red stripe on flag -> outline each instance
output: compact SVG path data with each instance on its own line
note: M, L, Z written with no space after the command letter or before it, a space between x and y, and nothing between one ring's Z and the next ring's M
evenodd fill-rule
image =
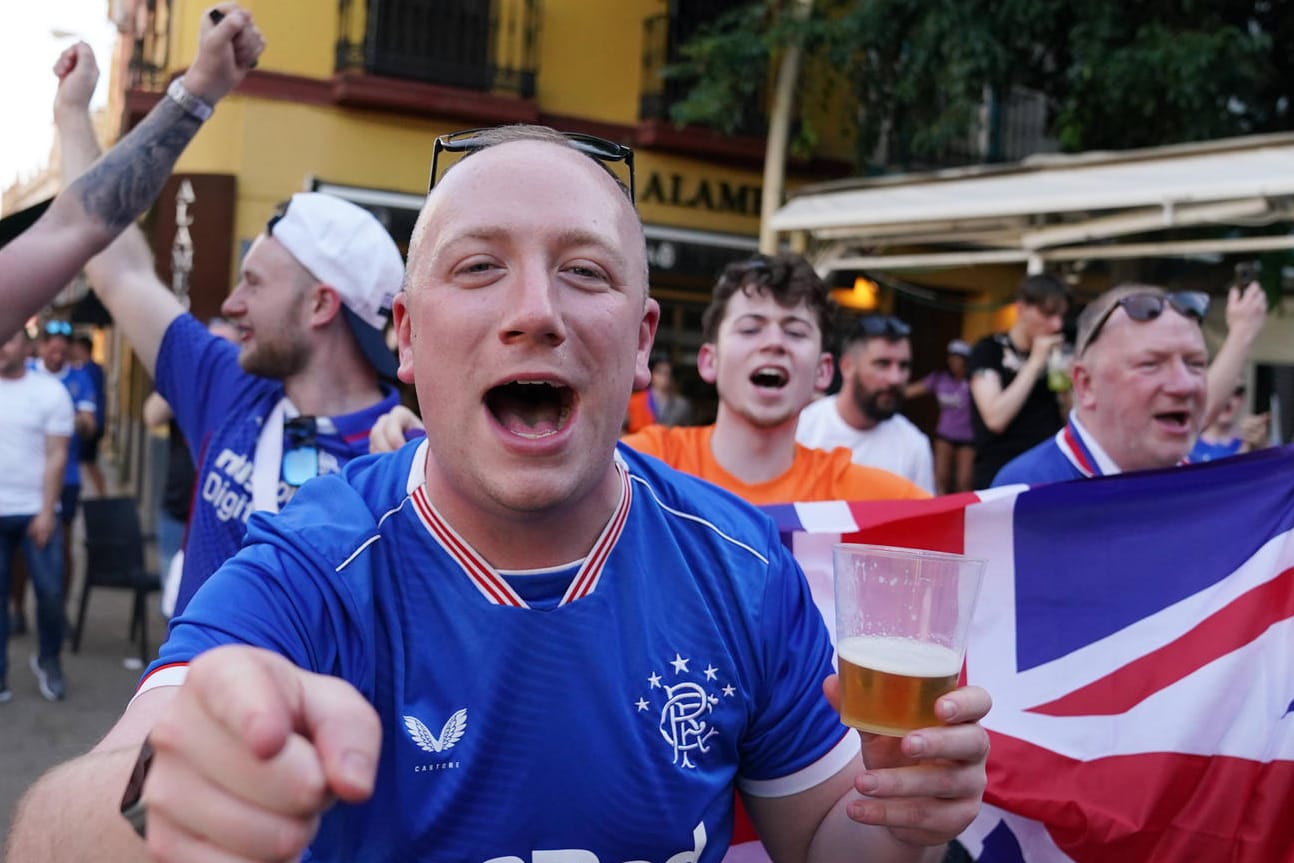
M965 508L979 500L973 493L962 493L921 501L850 502L849 507L860 530L842 535L841 541L906 547L961 554L964 550L965 522Z
M1270 863L1294 860L1294 760L1262 762L1239 758L1162 752L1108 757L1082 762L1012 737L990 732L992 749L985 802L1044 824L1056 845L1078 863L1181 863L1185 861L1227 861L1231 863Z
M1174 641L1127 664L1108 675L1053 701L1033 707L1029 712L1055 716L1115 715L1123 713L1150 696L1215 660L1255 640L1274 624L1294 616L1294 573L1292 569L1245 593Z

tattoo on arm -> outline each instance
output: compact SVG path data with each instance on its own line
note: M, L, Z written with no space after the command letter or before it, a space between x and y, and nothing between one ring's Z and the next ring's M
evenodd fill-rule
M114 233L121 231L155 201L181 153L200 128L202 123L164 95L157 105L138 126L94 163L69 189L75 196L87 213L101 221L106 228Z

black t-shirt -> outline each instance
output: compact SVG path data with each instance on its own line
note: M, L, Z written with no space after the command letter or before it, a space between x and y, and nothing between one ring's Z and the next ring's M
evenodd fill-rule
M1047 376L1041 373L1019 412L999 435L988 430L972 398L972 426L975 449L973 489L989 488L996 473L1010 460L1054 434L1064 423L1056 396L1047 386ZM1003 389L1010 385L1028 357L1028 353L1018 351L1005 332L982 338L973 348L969 363L971 378L980 370L994 370L998 375Z
M195 481L195 468L190 452L177 423L172 419L169 423L168 458L161 506L174 518L183 522L188 522Z

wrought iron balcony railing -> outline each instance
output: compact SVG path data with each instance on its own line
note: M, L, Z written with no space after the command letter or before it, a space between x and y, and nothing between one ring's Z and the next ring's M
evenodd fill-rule
M671 4L672 13L645 18L643 26L642 80L639 109L640 119L667 121L671 119L671 107L685 98L689 87L688 82L664 77L662 73L666 66L679 62L682 58L681 46L698 33L702 25L716 17L725 7L724 3L708 0L701 2ZM765 136L767 129L767 117L764 106L767 95L766 88L760 87L754 96L741 106L735 124L736 134L757 137Z
M539 0L339 0L339 38L336 47L336 70L356 71L472 90L532 98L535 91L539 28Z

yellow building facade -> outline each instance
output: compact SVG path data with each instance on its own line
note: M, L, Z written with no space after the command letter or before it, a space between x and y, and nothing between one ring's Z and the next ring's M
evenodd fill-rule
M700 22L714 17L725 4L679 0L547 0L385 0L290 3L246 0L268 43L257 67L221 104L180 159L173 179L155 208L152 237L164 277L174 232L174 196L184 178L192 179L197 199L185 210L196 242L191 289L195 314L212 315L236 277L238 258L281 201L298 191L323 189L372 209L403 245L427 187L433 141L440 133L510 122L529 122L592 134L634 147L638 206L648 235L653 290L665 308L658 346L686 365L699 343L699 315L721 265L757 250L764 145L761 128L746 136L727 136L701 129L677 127L668 120L669 89L657 73ZM159 0L136 11L117 90L124 128L138 121L195 56L199 20L207 3ZM824 146L825 158L790 165L790 185L846 174L846 144ZM204 219L229 225L226 236L202 230Z

